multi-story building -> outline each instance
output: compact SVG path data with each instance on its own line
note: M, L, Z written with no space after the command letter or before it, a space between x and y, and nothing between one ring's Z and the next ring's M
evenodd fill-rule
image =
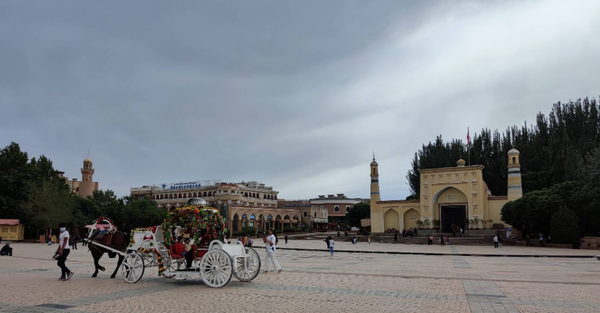
M131 188L131 196L137 198L142 198L142 197L156 201L159 206L168 209L173 209L185 205L189 199L199 197L207 201L207 205L220 209L238 206L245 207L277 207L277 197L278 191L274 191L272 187L254 181L237 183L226 183L214 181L196 181L145 186Z
M278 204L279 208L283 208L287 209L294 208L298 210L301 215L302 222L311 230L324 230L329 229L328 210L324 206L320 206L311 204L309 200L280 200Z
M310 204L317 206L321 206L325 207L328 211L329 222L341 222L345 219L346 215L355 204L362 202L368 202L368 199L352 198L347 198L343 193L335 195L331 194L326 196L324 195L320 195L316 198L310 199Z
M65 178L72 192L83 197L87 197L92 195L94 191L98 191L98 182L93 182L93 176L95 172L93 167L93 163L89 157L83 161L83 168L81 168L82 178L80 182L76 177L70 180L64 176L64 172L58 171L59 177Z

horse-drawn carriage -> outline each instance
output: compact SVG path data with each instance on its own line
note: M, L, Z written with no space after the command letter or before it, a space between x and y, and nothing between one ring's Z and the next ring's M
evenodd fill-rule
M225 231L225 222L216 209L197 204L192 204L170 211L163 225L151 227L135 229L131 235L129 244L125 251L119 251L94 239L94 230L97 223L107 222L111 226L107 233L111 233L113 224L109 219L103 218L97 219L85 240L110 252L119 254L123 259L121 269L123 279L129 283L135 283L141 279L146 267L157 267L159 276L178 279L201 278L208 286L218 288L226 285L234 275L240 281L248 282L252 280L259 274L261 263L257 252L240 244L228 244L221 241ZM185 260L184 256L174 249L178 237L190 238L191 244L191 250L186 252L193 254L191 267L182 269Z

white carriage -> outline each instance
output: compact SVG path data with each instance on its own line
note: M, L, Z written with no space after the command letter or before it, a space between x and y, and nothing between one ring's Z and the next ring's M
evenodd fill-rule
M260 271L261 265L259 255L254 249L238 244L226 244L219 240L203 241L199 240L192 247L193 259L191 268L182 268L185 261L183 256L174 254L173 245L168 246L167 242L172 242L182 231L180 225L166 231L159 225L149 228L133 230L130 244L126 252L121 271L124 280L131 284L141 280L146 267L157 267L160 275L166 278L173 278L179 280L195 278L201 278L208 286L216 288L223 287L230 281L232 276L243 282L248 282L254 279ZM198 210L213 210L212 214L219 216L216 210L199 206ZM170 240L165 240L165 235L171 236Z

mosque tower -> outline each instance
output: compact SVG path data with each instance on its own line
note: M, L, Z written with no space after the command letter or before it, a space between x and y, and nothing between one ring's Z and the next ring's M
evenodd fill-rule
M373 153L373 160L370 164L371 170L370 178L371 176L371 182L370 191L371 207L374 207L374 201L380 201L380 196L378 180L379 177L378 172L378 164L375 160L375 156Z
M522 197L523 194L520 170L520 165L519 158L520 152L513 148L508 153L508 189L507 193L508 201L513 201Z
M98 190L98 183L93 181L93 176L95 171L93 168L93 163L89 157L83 161L83 168L81 168L82 180L79 184L79 188L78 194L84 197L91 196L95 190Z

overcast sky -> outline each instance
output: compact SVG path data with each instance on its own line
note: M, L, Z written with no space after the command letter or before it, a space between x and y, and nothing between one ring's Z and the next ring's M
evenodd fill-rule
M554 102L600 95L600 1L321 1L18 1L0 0L0 147L16 141L33 157L44 153L64 175L81 179L80 168L89 148L101 189L113 189L119 196L127 195L131 186L211 179L233 182L255 180L274 187L283 199L312 198L320 194L341 193L354 197L369 197L369 165L374 150L379 164L382 199L404 199L409 193L405 175L415 151L438 135L465 140L467 126L474 132L485 127L495 129L534 120L537 112L547 113Z

